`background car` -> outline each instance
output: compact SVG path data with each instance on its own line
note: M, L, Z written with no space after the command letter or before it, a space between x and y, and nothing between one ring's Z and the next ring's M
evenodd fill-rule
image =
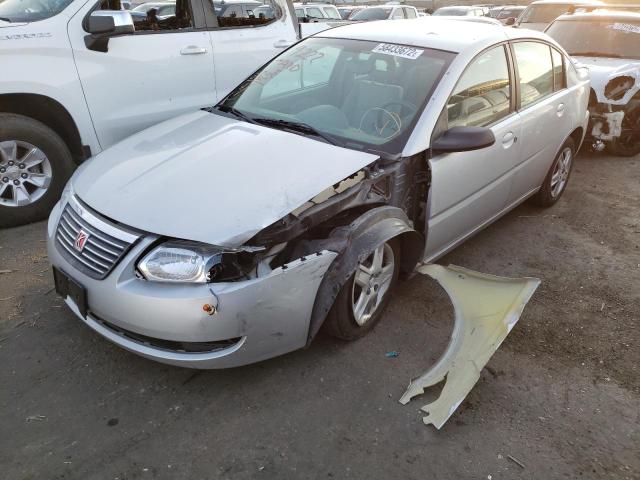
M299 21L305 22L309 22L331 20L342 20L342 17L337 9L334 5L321 3L308 3L304 4L300 3L294 3L294 11Z
M480 7L464 6L449 6L439 8L434 12L432 16L484 16L484 9Z
M498 20L502 23L506 25L514 25L519 15L525 10L526 6L509 5L511 6L503 6L495 7L490 10L490 17Z
M514 24L517 27L526 28L540 31L544 31L551 22L561 15L568 12L571 9L581 6L590 6L607 5L599 0L536 0L529 5L520 15Z
M343 20L348 20L356 12L366 8L365 6L338 6L337 9L340 15Z
M591 80L591 92L589 108L591 116L591 124L588 132L594 142L594 147L599 150L606 146L614 155L633 156L640 153L640 13L617 10L602 9L586 13L575 13L561 16L550 25L546 32L566 49L575 61L589 69Z
M374 6L363 9L353 14L349 19L356 21L392 20L403 19L414 19L418 17L418 12L416 8L412 6L400 5L386 5L382 6Z

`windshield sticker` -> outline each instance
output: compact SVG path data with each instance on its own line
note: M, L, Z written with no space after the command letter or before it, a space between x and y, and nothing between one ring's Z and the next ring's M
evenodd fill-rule
M640 33L640 25L629 24L623 23L614 23L613 25L609 25L610 30L611 29L618 30L630 33Z
M405 46L393 44L389 44L381 43L372 50L373 53L380 53L400 57L414 60L420 56L424 51L423 49L419 49L412 47Z

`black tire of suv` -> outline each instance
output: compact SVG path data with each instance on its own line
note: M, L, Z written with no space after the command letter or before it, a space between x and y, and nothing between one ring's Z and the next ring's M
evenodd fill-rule
M635 116L627 116L623 121L622 129L628 129L630 132L623 138L619 138L607 143L607 150L612 154L616 156L628 157L632 157L640 154L640 112L635 112Z
M66 183L76 166L68 147L59 135L43 123L23 115L0 113L0 142L8 140L22 140L40 148L47 157L51 166L52 177L48 189L42 197L32 204L18 207L5 206L0 204L0 228L12 227L30 223L47 218L51 210L60 197Z
M541 207L546 208L553 206L561 197L566 189L575 160L576 156L576 150L575 143L572 138L568 138L560 149L550 168L540 189L536 195L532 197L533 203ZM552 190L551 179L554 171L557 165L561 160L562 154L566 148L570 148L572 157L571 166L567 180L564 186L557 196L553 197Z
M396 237L386 242L393 249L395 267L391 283L381 303L371 318L362 326L358 325L355 320L352 307L352 291L355 274L355 271L343 286L338 294L334 303L323 325L323 330L328 334L336 338L347 341L351 341L356 340L364 336L372 330L380 320L390 299L393 290L398 281L400 271L401 259L401 248L399 240Z

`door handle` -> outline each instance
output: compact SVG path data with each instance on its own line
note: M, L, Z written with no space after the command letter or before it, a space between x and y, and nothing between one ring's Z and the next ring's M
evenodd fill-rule
M565 105L562 103L557 106L557 114L560 118L564 113L565 109Z
M293 45L294 42L293 42L286 40L282 39L277 41L272 45L276 48L287 48Z
M190 45L181 49L180 52L181 55L198 55L205 54L207 53L207 49L202 47L199 47L194 45Z
M510 147L515 143L517 142L517 138L513 132L508 132L503 136L502 140L502 144L505 149Z

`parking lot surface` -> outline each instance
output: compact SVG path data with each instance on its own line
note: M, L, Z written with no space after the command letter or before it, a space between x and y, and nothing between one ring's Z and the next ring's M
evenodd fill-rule
M419 397L403 407L397 401L410 380L425 371L445 348L452 325L453 310L447 296L432 280L417 276L399 286L381 323L370 335L355 343L342 343L320 334L309 349L248 367L219 371L197 371L171 367L147 361L112 345L78 321L55 294L45 248L45 222L0 232L0 470L4 479L170 479L257 478L477 479L640 478L640 160L586 153L577 160L566 194L556 206L544 211L526 203L441 260L489 274L541 277L542 283L513 331L490 361L478 384L440 432L422 424L419 408L427 402ZM384 355L392 350L400 354L395 358Z

